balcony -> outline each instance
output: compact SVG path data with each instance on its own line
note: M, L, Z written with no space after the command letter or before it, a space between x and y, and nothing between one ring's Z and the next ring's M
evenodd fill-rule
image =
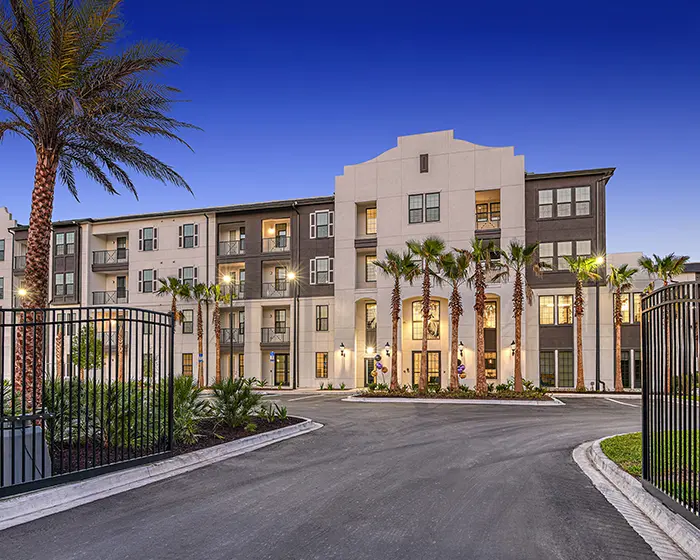
M280 298L291 297L291 283L286 281L276 281L278 282L266 283L262 283L262 298Z
M98 291L92 293L92 305L119 305L128 303L128 290L120 290L118 291Z
M93 251L92 264L92 272L101 272L128 271L129 260L128 249L124 248L119 248L115 250L105 250Z
M96 333L97 339L101 341L103 346L103 350L112 349L117 349L119 344L119 336L116 328L110 332L100 332ZM129 332L125 330L121 329L121 333L123 342L122 343L125 348L129 345Z
M223 257L236 256L241 255L245 253L245 239L241 240L227 241L220 241L218 247L218 256Z
M501 218L500 214L500 210L494 210L490 211L476 212L476 230L493 230L500 229L500 222Z
M26 268L26 254L21 256L15 256L13 259L13 273L18 274L23 274Z
M224 295L230 296L232 300L231 303L234 303L234 300L241 299L245 299L245 282L236 283L221 284L221 288Z
M263 238L262 243L262 253L271 253L290 252L290 242L288 236L279 236L268 238Z
M290 329L287 327L266 327L261 329L261 344L289 344L290 340Z
M221 344L222 346L234 344L235 345L240 345L244 344L244 330L243 326L238 328L234 328L233 330L229 328L222 328L221 333Z

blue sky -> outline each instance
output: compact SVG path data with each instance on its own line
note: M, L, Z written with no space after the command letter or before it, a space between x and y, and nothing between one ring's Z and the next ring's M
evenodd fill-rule
M511 145L526 158L526 170L536 172L612 166L618 169L608 188L608 251L678 252L699 260L700 158L697 153L700 118L700 9L691 2L670 0L645 7L640 2L594 0L582 3L524 1L474 2L266 2L255 3L171 0L125 0L126 44L137 39L158 39L178 44L188 51L181 67L169 71L162 79L181 88L188 103L177 106L176 115L205 129L185 134L196 152L160 142L147 143L152 151L177 167L193 187L195 195L138 178L139 202L129 195L111 197L85 179L79 182L81 203L75 202L61 185L56 188L55 220L329 194L344 165L364 161L395 145L396 136L452 128L458 137L484 145ZM0 206L8 206L20 222L28 219L33 172L33 151L25 141L11 138L0 145Z

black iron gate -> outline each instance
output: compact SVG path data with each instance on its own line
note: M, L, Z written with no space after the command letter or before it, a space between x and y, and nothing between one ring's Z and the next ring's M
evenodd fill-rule
M173 315L146 310L118 307L67 307L58 309L0 309L0 377L2 381L0 459L0 497L134 465L171 454L173 434Z
M662 287L642 299L643 425L643 485L670 507L700 527L700 401L698 366L700 358L699 335L700 303L700 283L679 283Z

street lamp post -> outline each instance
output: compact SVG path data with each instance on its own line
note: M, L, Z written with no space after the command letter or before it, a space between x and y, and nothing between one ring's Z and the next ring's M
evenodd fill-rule
M232 307L229 307L229 344L230 348L229 357L229 379L233 379L233 363L234 359L233 348L233 312ZM231 284L232 279L230 275L224 275L222 279L226 289L231 296L230 290Z
M596 277L595 284L595 303L596 325L596 372L595 383L596 391L599 391L601 382L600 373L600 280ZM603 256L598 256L595 260L597 267L597 271L603 265L605 260Z
M298 339L299 316L298 307L299 303L298 286L298 281L295 272L292 271L287 274L287 280L291 281L293 285L293 328L294 332L293 343L293 356L292 389L296 389L298 384L298 378L299 360L298 355L299 351L298 344L299 340Z

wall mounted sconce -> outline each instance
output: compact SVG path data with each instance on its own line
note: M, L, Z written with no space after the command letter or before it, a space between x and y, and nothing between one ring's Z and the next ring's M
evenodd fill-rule
M460 340L458 348L460 358L463 355L464 347L462 340L461 342Z
M341 342L339 347L340 351L341 357L345 357L345 346L343 342Z
M366 349L366 354L370 355L373 354L374 354L374 347L370 346L367 346Z
M514 340L511 343L511 355L514 356L516 351L516 344Z
M391 347L389 343L387 342L384 347L386 356L390 356L391 354Z

